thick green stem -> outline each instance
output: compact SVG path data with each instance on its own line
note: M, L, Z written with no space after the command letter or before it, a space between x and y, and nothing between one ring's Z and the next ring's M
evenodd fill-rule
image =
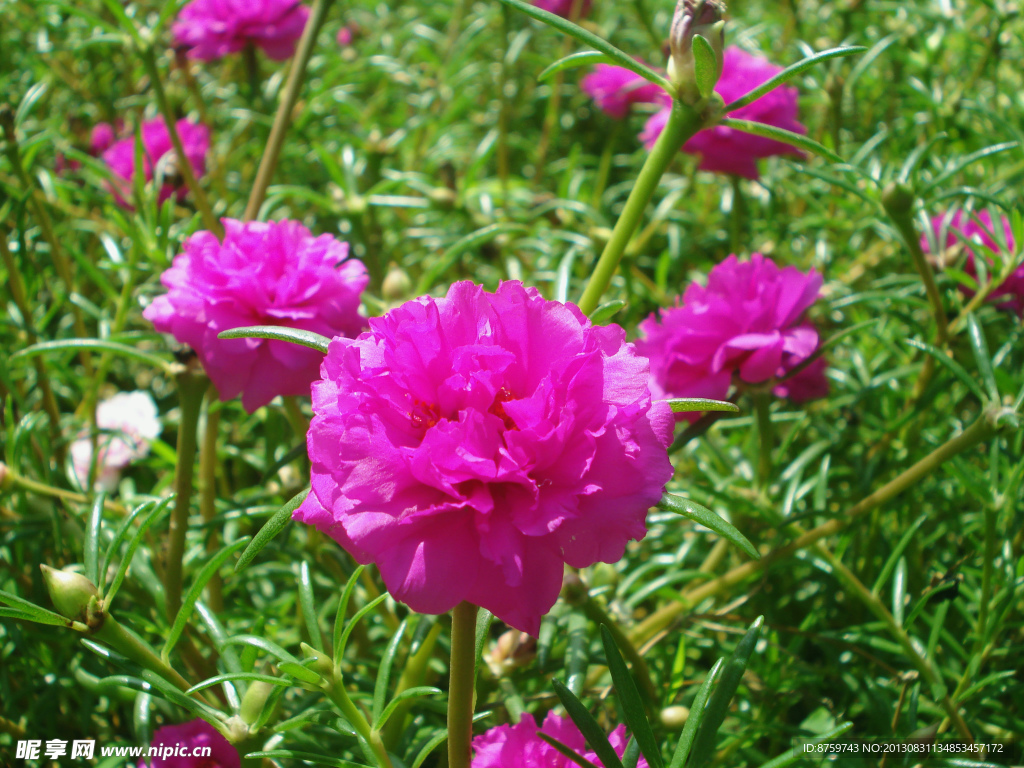
M141 666L161 676L183 691L188 690L191 686L182 676L159 657L151 648L121 626L109 613L104 618L101 626L93 633L94 637ZM196 697L201 698L197 692Z
M328 697L332 700L355 730L369 745L375 757L379 768L392 768L392 763L380 737L380 733L372 728L361 711L352 701L344 687L343 679L340 675L336 675L334 680L325 687Z
M682 144L701 128L702 122L698 112L675 100L665 127L644 164L622 212L600 257L579 304L580 309L588 315L596 309L602 296L609 286L632 236L665 171L676 156Z
M163 119L177 157L177 169L181 174L207 229L219 237L223 237L223 227L214 214L208 198L199 183L186 153L176 126L175 115L166 96L158 68L154 51L151 46L139 51L145 67L150 77L158 109Z
M177 381L181 406L181 413L177 443L177 467L175 479L175 505L171 516L168 537L167 558L164 577L166 600L166 612L169 621L174 621L181 606L183 560L193 486L194 467L197 448L197 428L203 395L208 384L205 376L187 370L177 375Z
M471 756L472 720L473 716L475 684L475 635L478 606L463 601L453 609L451 645L450 680L448 696L448 768L469 768Z
M200 511L204 524L208 527L206 546L207 553L212 556L220 547L219 531L212 525L216 514L216 479L218 466L217 449L221 409L217 403L218 395L215 385L210 383L207 393L206 420L200 452ZM215 572L207 584L207 606L215 613L223 612L222 580L219 573Z
M928 262L920 244L919 235L912 221L914 194L904 185L894 184L887 188L882 196L883 207L900 234L905 245L910 253L924 285L928 300L931 305L936 324L936 334L940 346L948 346L949 338L948 321L931 267Z
M281 98L268 141L263 154L244 214L244 221L255 220L263 203L291 122L292 114L305 78L305 74L318 35L326 16L327 11L335 0L315 0L312 10L299 43Z
M987 414L983 414L962 433L952 438L889 482L847 510L844 514L821 525L796 538L788 544L770 552L758 560L745 563L710 581L680 595L680 599L660 609L636 626L630 634L634 643L641 644L669 626L677 616L698 603L766 570L771 566L814 544L827 536L834 535L866 514L884 504L918 483L951 458L992 437L996 431Z

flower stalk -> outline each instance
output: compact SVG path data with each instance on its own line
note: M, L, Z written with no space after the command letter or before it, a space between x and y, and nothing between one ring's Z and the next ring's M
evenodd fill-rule
M470 768L475 684L475 632L478 607L463 600L453 609L452 622L450 677L447 714L448 720L448 768Z
M703 127L703 119L700 113L676 100L673 104L665 127L648 156L609 239L605 246L579 303L580 310L589 315L598 306L602 296L609 286L621 259L663 175L679 151L681 145Z
M263 203L291 122L292 114L305 78L305 74L318 35L328 10L335 0L315 0L309 17L298 45L274 120L269 138L263 154L244 214L243 220L247 221L256 219Z
M217 447L221 409L217 403L218 393L215 385L211 383L207 391L206 404L206 418L202 441L199 451L200 471L200 511L204 524L210 527L207 535L206 552L211 556L219 549L220 543L219 531L212 526L216 511ZM222 578L216 571L207 583L207 606L215 613L223 612Z
M171 516L168 536L169 540L164 578L166 598L166 611L169 621L173 622L181 606L182 578L182 567L193 486L194 467L197 449L197 439L198 423L203 397L207 387L207 380L205 376L190 369L182 369L177 378L181 408L181 416L177 440L177 469L175 479L175 505Z

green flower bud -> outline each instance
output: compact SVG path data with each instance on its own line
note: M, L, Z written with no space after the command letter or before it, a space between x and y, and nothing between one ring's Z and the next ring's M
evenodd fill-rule
M99 598L98 589L91 581L81 574L69 571L55 569L44 564L40 566L52 602L57 612L67 618L88 624L90 602Z
M676 730L684 726L689 716L689 708L679 705L667 707L661 710L660 715L661 723L667 728L671 730Z
M239 715L243 723L249 726L253 725L261 715L270 695L276 686L270 683L256 680L250 683L240 703Z
M409 298L413 290L412 282L408 274L392 261L383 280L381 291L383 299L389 303L400 303Z
M725 3L720 0L678 0L669 35L670 58L667 67L669 79L676 88L678 96L684 103L692 105L709 96L711 90L721 74L724 46L724 25ZM699 36L710 45L713 61L694 53L695 36Z

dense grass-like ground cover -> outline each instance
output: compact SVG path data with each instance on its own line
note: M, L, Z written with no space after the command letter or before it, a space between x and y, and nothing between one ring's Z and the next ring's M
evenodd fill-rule
M825 275L823 298L810 311L828 344L830 395L802 406L775 399L759 414L749 393L738 399L741 413L677 426L670 490L726 516L762 555L758 560L671 511L651 510L647 538L630 545L623 561L585 568L544 622L536 642L487 625L477 695L478 731L558 706L553 681L565 682L606 728L634 716L615 704L600 625L608 624L631 664L656 741L670 757L700 684L760 615L764 624L714 739L690 760L755 767L851 722L844 739L952 738L1005 745L990 762L1024 764L1024 570L1021 491L1024 451L1015 413L1024 394L1021 318L968 295L963 246L934 277L950 331L944 335L900 227L914 243L933 217L955 207L1009 217L1016 244L998 257L1006 275L1020 263L1024 123L1023 24L1012 2L834 0L808 3L736 2L725 37L783 66L839 44L865 46L864 53L824 62L794 78L808 135L846 161L767 159L758 183L698 172L694 158L681 153L664 176L604 300L624 303L607 317L635 336L637 324L729 255L756 253ZM141 315L185 237L206 226L193 198L158 206L153 189L140 189L135 211L115 204L104 164L84 151L93 124L155 117L159 86L171 111L209 125L213 143L202 185L217 217L242 218L287 77L287 65L235 55L209 64L175 62L166 30L146 36L177 4L32 0L0 0L0 100L5 101L0 178L2 459L7 471L0 497L0 590L50 609L40 565L81 567L109 588L121 559L132 558L109 612L159 651L172 629L164 584L171 503L147 508L117 535L128 511L173 492L182 419L174 349ZM520 279L554 300L578 300L647 155L637 139L645 113L617 123L599 111L579 88L580 68L537 79L549 63L585 47L497 2L337 3L327 12L259 218L292 218L346 240L371 273L364 304L369 315L466 278L493 290L500 280ZM146 744L159 724L195 718L203 705L231 714L242 696L259 714L244 750L280 750L368 762L312 673L294 664L302 643L331 651L341 591L350 582L349 618L383 592L373 567L351 580L356 564L337 544L298 522L286 525L243 569L231 570L241 546L309 481L303 434L310 403L277 401L248 416L236 400L204 409L200 433L219 430L219 442L203 442L183 561L185 591L211 577L207 564L226 545L214 588L202 594L168 660L190 685L225 673L244 673L234 687L210 686L199 705L86 633L30 620L39 610L9 598L0 618L0 764L14 766L17 740L95 738L101 744ZM382 731L395 765L412 765L444 727L450 618L417 615L385 598L355 624L340 666L350 697L376 716L398 691L422 684L442 688L399 708ZM157 401L164 431L109 495L99 496L76 485L66 452L102 397L147 389ZM672 9L666 2L596 2L584 27L659 66ZM334 42L343 23L357 30L349 47ZM892 182L904 183L905 202L882 194ZM289 683L264 690L251 671ZM885 765L917 764L920 757L889 757ZM439 747L421 764L447 764ZM58 157L82 164L58 174Z

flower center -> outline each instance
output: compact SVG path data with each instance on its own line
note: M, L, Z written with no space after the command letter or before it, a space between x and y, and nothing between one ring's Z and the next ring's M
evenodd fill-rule
M496 394L493 402L489 410L489 412L499 417L509 430L518 429L515 423L512 419L506 412L504 408L504 403L516 398L513 395L504 385Z
M440 418L439 407L435 404L427 403L416 398L413 402L413 407L409 414L410 423L414 428L419 429L426 430L436 425Z

